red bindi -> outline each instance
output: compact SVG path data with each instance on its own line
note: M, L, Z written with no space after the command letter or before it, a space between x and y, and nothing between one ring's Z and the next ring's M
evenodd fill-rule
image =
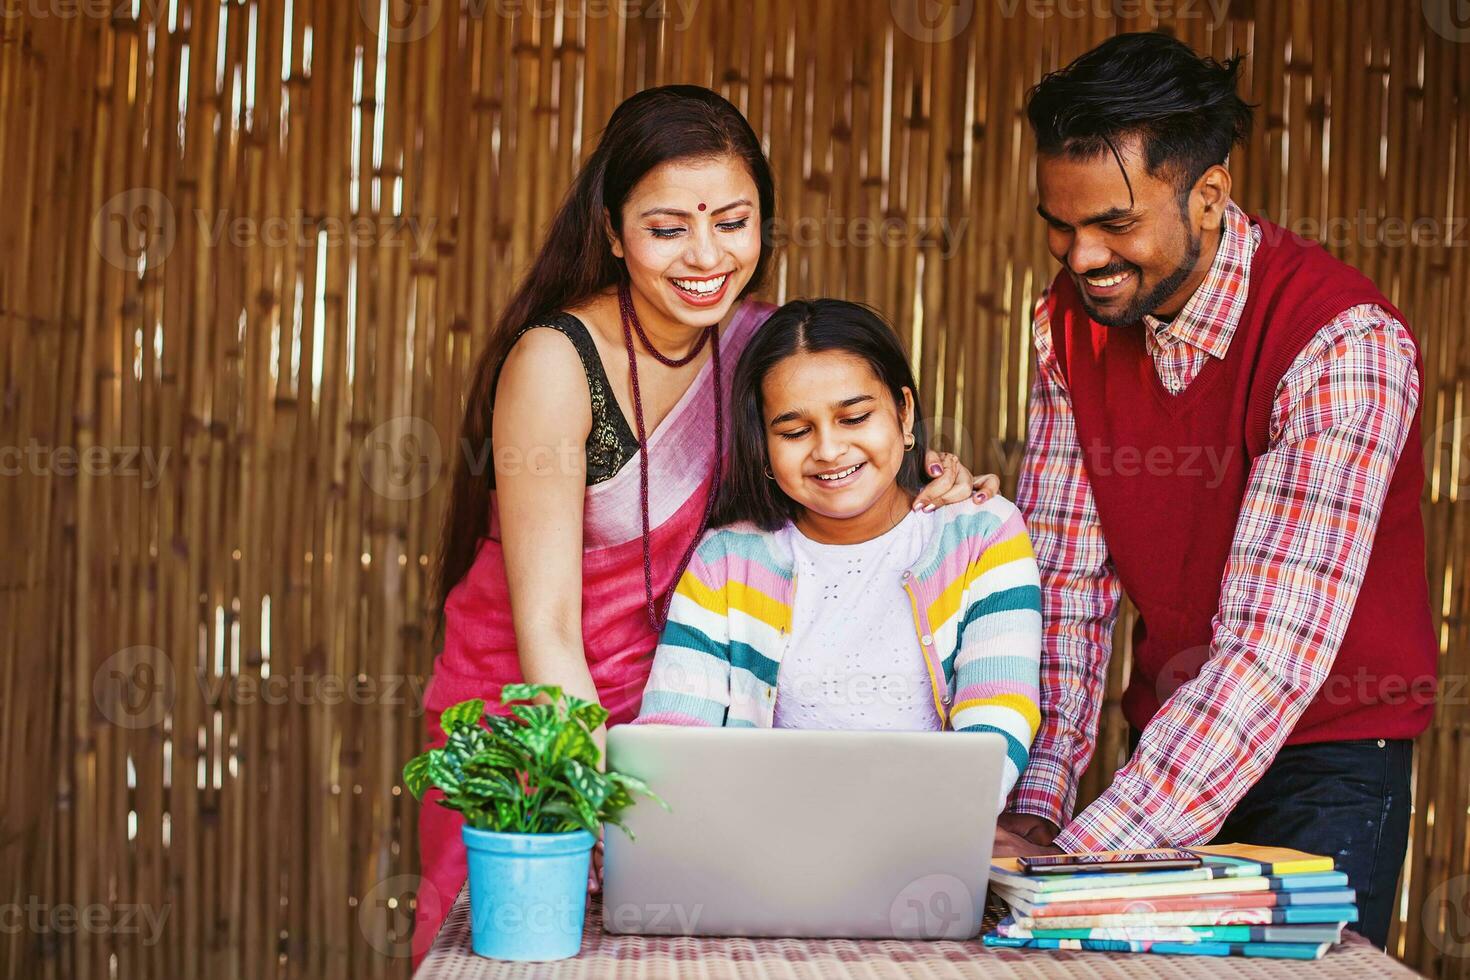
M698 206L698 210L702 212L706 210L706 204L701 202Z

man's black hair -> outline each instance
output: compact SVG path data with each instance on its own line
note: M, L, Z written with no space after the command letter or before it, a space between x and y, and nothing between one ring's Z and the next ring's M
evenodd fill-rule
M1084 159L1111 153L1122 166L1118 143L1130 137L1140 137L1148 174L1174 180L1182 199L1208 167L1224 163L1232 147L1250 137L1253 107L1235 92L1242 57L1238 54L1222 62L1200 55L1178 39L1159 32L1124 33L1107 40L1060 70L1048 74L1028 93L1026 110L1041 153Z

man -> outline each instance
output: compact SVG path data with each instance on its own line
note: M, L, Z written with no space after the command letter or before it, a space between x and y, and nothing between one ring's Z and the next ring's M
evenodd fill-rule
M1029 764L1002 818L1001 853L1188 845L1216 840L1281 845L1333 856L1358 892L1361 931L1382 948L1407 840L1412 741L1431 720L1437 653L1428 600L1420 501L1423 467L1418 429L1419 353L1404 318L1367 279L1314 245L1242 212L1232 201L1228 152L1249 135L1252 110L1235 92L1238 57L1221 64L1160 33L1115 36L1038 84L1027 111L1037 140L1038 209L1061 269L1034 312L1037 370L1019 498L1041 564L1044 626L1042 721ZM1077 781L1091 757L1121 590L1139 608L1131 677L1122 704L1136 747L1103 796L1073 817Z

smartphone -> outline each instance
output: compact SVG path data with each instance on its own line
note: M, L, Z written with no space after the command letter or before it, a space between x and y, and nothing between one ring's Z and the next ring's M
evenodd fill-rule
M1025 874L1035 875L1167 870L1185 870L1199 867L1202 862L1198 855L1182 849L1164 849L1160 850L1102 853L1088 853L1024 856L1018 859Z

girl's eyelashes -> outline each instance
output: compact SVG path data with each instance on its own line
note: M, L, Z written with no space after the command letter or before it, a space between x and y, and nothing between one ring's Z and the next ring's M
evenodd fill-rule
M796 430L777 433L781 438L789 440L796 440L804 437L812 431L809 426ZM868 412L861 415L847 418L840 420L842 424L852 427L862 424L871 417L872 412Z

